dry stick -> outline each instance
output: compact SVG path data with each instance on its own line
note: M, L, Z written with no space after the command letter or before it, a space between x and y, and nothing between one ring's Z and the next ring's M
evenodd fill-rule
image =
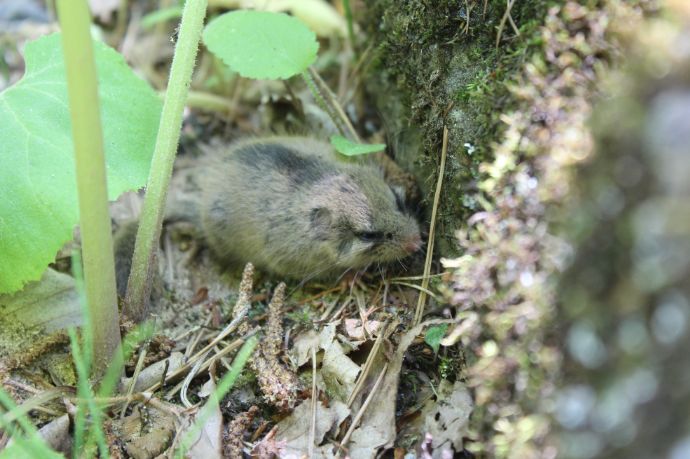
M246 316L246 311L234 319L206 346L191 357L189 359L188 364L196 360L216 345L236 329L244 320Z
M145 347L140 354L133 374L128 388L127 389L126 396L131 396L134 391L135 384L139 376L144 363L145 358L147 354L147 347ZM121 410L120 419L121 421L124 417L130 401L125 401L122 405Z
M166 381L174 379L188 371L193 365L192 359L171 373L165 376ZM231 351L240 347L244 343L245 339L243 338L239 338L227 345L220 354L217 354L218 357L222 357ZM152 392L162 387L162 383L160 381L153 384L144 390L144 392ZM257 329L251 331L247 336L251 336L258 331L258 327ZM203 365L200 370L204 369Z
M95 397L93 399L98 406L103 408L119 404L126 402L130 403L135 402L139 402L146 405L150 405L157 409L179 417L183 410L178 409L176 405L167 404L154 397L154 394L150 392L145 391L129 395L125 395L106 397ZM75 402L81 402L85 400L74 397L62 399L70 403Z
M483 13L483 20L486 16L488 4L488 0L484 0Z
M336 320L337 317L350 305L352 301L352 297L350 296L349 295L346 299L338 309L336 312L331 315L331 319L329 320L333 321Z
M408 287L415 289L424 294L432 297L433 299L438 301L439 298L432 291L427 288L415 284L402 281L394 281L391 283ZM433 276L429 276L427 277L422 277L422 281L427 280L428 284L428 279Z
M213 362L217 359L220 359L244 344L245 339L239 339L234 341L227 346L220 352L212 356L207 360L199 360L193 367L182 382L179 383L166 393L165 398L169 399L173 397L178 391L185 390L191 381L196 375L210 367ZM172 375L167 379L171 379L183 372L178 371Z
M42 405L56 398L64 396L70 393L74 393L74 390L68 387L58 387L46 390L39 393L28 399L11 411L3 413L0 418L3 426L15 421L19 417L28 414L30 411L38 409Z
M466 14L467 15L466 19L466 23L464 31L465 35L469 33L470 23L470 17L471 11L474 6L474 2L470 7L470 5L467 0L465 0Z
M421 275L418 275L420 276L410 276L396 277L388 280L392 283L399 281L406 281L423 280L425 276ZM443 276L443 273L439 273L437 274L430 275L427 277L432 278L439 277Z
M198 327L197 333L192 338L190 342L189 342L185 351L184 357L188 358L193 354L194 350L197 345L201 340L203 335L206 333L206 329L210 324L212 320L212 316L209 316L203 325Z
M379 387L386 373L389 364L386 362L379 375L375 383L362 406L354 418L350 427L344 436L340 444L341 448L348 443L350 437L363 417L363 415L366 410L376 394Z
M508 20L513 29L517 36L519 36L521 35L519 30L514 21L511 15L509 13L508 18Z
M352 406L356 397L361 389L363 388L365 380L370 372L374 360L383 341L383 339L387 332L388 323L384 323L382 327L379 335L372 348L364 365L354 388L347 401L348 408Z
M496 48L498 48L503 30L506 22L510 16L510 12L515 1L516 0L507 0L507 7L505 12L502 18L498 29L496 41Z
M424 275L417 304L413 326L420 324L424 311L427 295L424 290L428 290L430 272L431 268L431 263L433 255L436 220L445 169L445 165L447 153L448 139L448 128L444 126L442 146L441 161L435 193L432 211L426 257L424 271Z
M309 457L314 457L314 451L316 431L317 405L317 398L316 371L317 366L316 357L316 351L313 346L311 350L312 358L312 412L310 432L309 441Z
M194 377L198 374L199 370L204 363L203 359L207 356L205 354L204 357L198 360L197 362L187 375L183 381L180 392L180 398L183 404L186 408L190 408L194 405L187 399L187 391Z

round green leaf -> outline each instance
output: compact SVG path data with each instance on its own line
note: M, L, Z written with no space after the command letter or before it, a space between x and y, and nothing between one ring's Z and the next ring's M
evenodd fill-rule
M208 49L232 69L244 77L256 79L287 79L306 70L316 59L318 45L315 34L297 19L286 14L246 10L240 10L224 14L214 19L207 25L203 34L203 40Z
M442 324L436 326L430 327L427 331L425 335L425 342L433 349L435 353L438 353L439 347L448 327L448 324Z
M20 289L28 281L38 279L63 244L72 238L73 229L78 222L78 210L74 158L64 65L60 34L54 34L27 44L25 49L26 73L20 81L0 94L0 246L0 292L12 292ZM109 199L116 199L122 192L143 187L146 182L162 104L157 94L128 67L121 55L101 42L94 42L94 51L97 68L105 150Z
M330 138L331 145L340 153L347 156L354 156L375 153L385 150L387 144L362 144L353 142L342 136L335 135Z

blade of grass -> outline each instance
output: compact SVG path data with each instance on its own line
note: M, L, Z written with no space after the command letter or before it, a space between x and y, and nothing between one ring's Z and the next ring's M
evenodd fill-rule
M94 394L89 383L88 363L84 357L82 346L79 344L77 334L73 328L67 331L70 338L71 350L78 378L77 387L77 391L79 399L77 410L83 413L88 409L91 419L91 426L85 447L83 451L74 452L80 454L84 451L89 451L94 440L98 447L100 458L109 458L109 452L102 427L102 411L96 403Z
M231 369L222 378L202 409L200 411L194 424L186 433L182 439L181 444L176 453L175 457L179 459L184 458L192 443L198 436L206 422L212 416L214 408L233 386L237 378L248 361L252 354L258 342L258 338L252 335L245 343L239 351L233 361Z
M90 16L86 0L57 0L57 10L62 32L62 39L74 145L80 219L80 225L87 304L90 309L92 340L88 341L93 347L93 376L97 379L104 373L120 342L119 325L110 218L108 206L104 151L97 87L96 69L90 32Z
M145 312L144 307L150 292L152 266L155 259L157 242L160 238L164 207L181 129L183 111L189 88L207 6L207 0L187 0L183 10L178 40L175 49L165 100L162 111L141 217L136 239L131 271L128 282L124 313L137 322L144 318Z
M434 198L428 239L426 256L421 287L417 287L420 291L416 308L413 324L418 325L422 320L425 308L429 283L431 266L433 255L435 236L436 218L439 205L444 175L448 144L448 128L444 126L442 145L441 158Z
M103 378L97 393L99 398L105 398L114 394L116 387L125 364L130 358L137 347L140 343L151 338L154 332L154 325L150 322L145 322L131 330L122 341L122 345L117 359L114 360Z
M92 343L92 333L90 309L87 306L87 300L85 290L81 256L79 251L75 250L72 253L72 271L75 282L75 288L79 296L83 319L82 334L83 341L87 343ZM86 410L83 404L77 404L74 422L74 441L73 458L78 459L83 450L85 440L84 436L86 432ZM89 345L82 350L81 363L84 367L83 371L88 375L92 356L92 347ZM75 360L75 368L77 368L76 361L76 357L73 353L73 360Z
M29 457L40 459L52 459L56 457L61 457L52 451L42 438L35 427L24 413L20 413L20 408L16 405L11 397L0 387L0 406L7 412L8 418L15 419L16 423L20 426L27 438L22 438L17 430L11 422L5 421L5 416L0 416L0 429L7 431L17 444L16 448L21 450ZM12 457L10 455L5 457Z

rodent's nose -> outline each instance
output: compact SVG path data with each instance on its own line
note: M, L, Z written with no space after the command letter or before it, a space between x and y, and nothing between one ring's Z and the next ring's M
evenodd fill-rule
M403 241L403 248L406 252L411 253L417 252L422 246L422 242L421 238L419 234L416 234L409 237Z

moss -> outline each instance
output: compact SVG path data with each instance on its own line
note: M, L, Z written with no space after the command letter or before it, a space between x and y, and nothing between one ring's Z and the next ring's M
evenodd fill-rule
M368 90L375 97L389 131L394 137L396 159L402 167L414 173L421 187L428 209L432 199L441 147L443 125L449 127L449 151L444 180L444 191L439 212L437 247L442 255L455 253L454 233L470 215L478 210L486 196L480 196L476 186L481 162L491 158L491 145L499 140L503 129L499 115L514 105L507 84L541 44L539 29L552 1L520 2L513 7L510 15L519 27L520 35L516 37L508 23L503 31L501 42L496 48L497 29L505 12L505 1L488 1L485 15L482 2L475 2L405 0L380 0L373 3L361 17L376 48L376 57L367 77ZM469 28L467 3L473 5L469 12Z

